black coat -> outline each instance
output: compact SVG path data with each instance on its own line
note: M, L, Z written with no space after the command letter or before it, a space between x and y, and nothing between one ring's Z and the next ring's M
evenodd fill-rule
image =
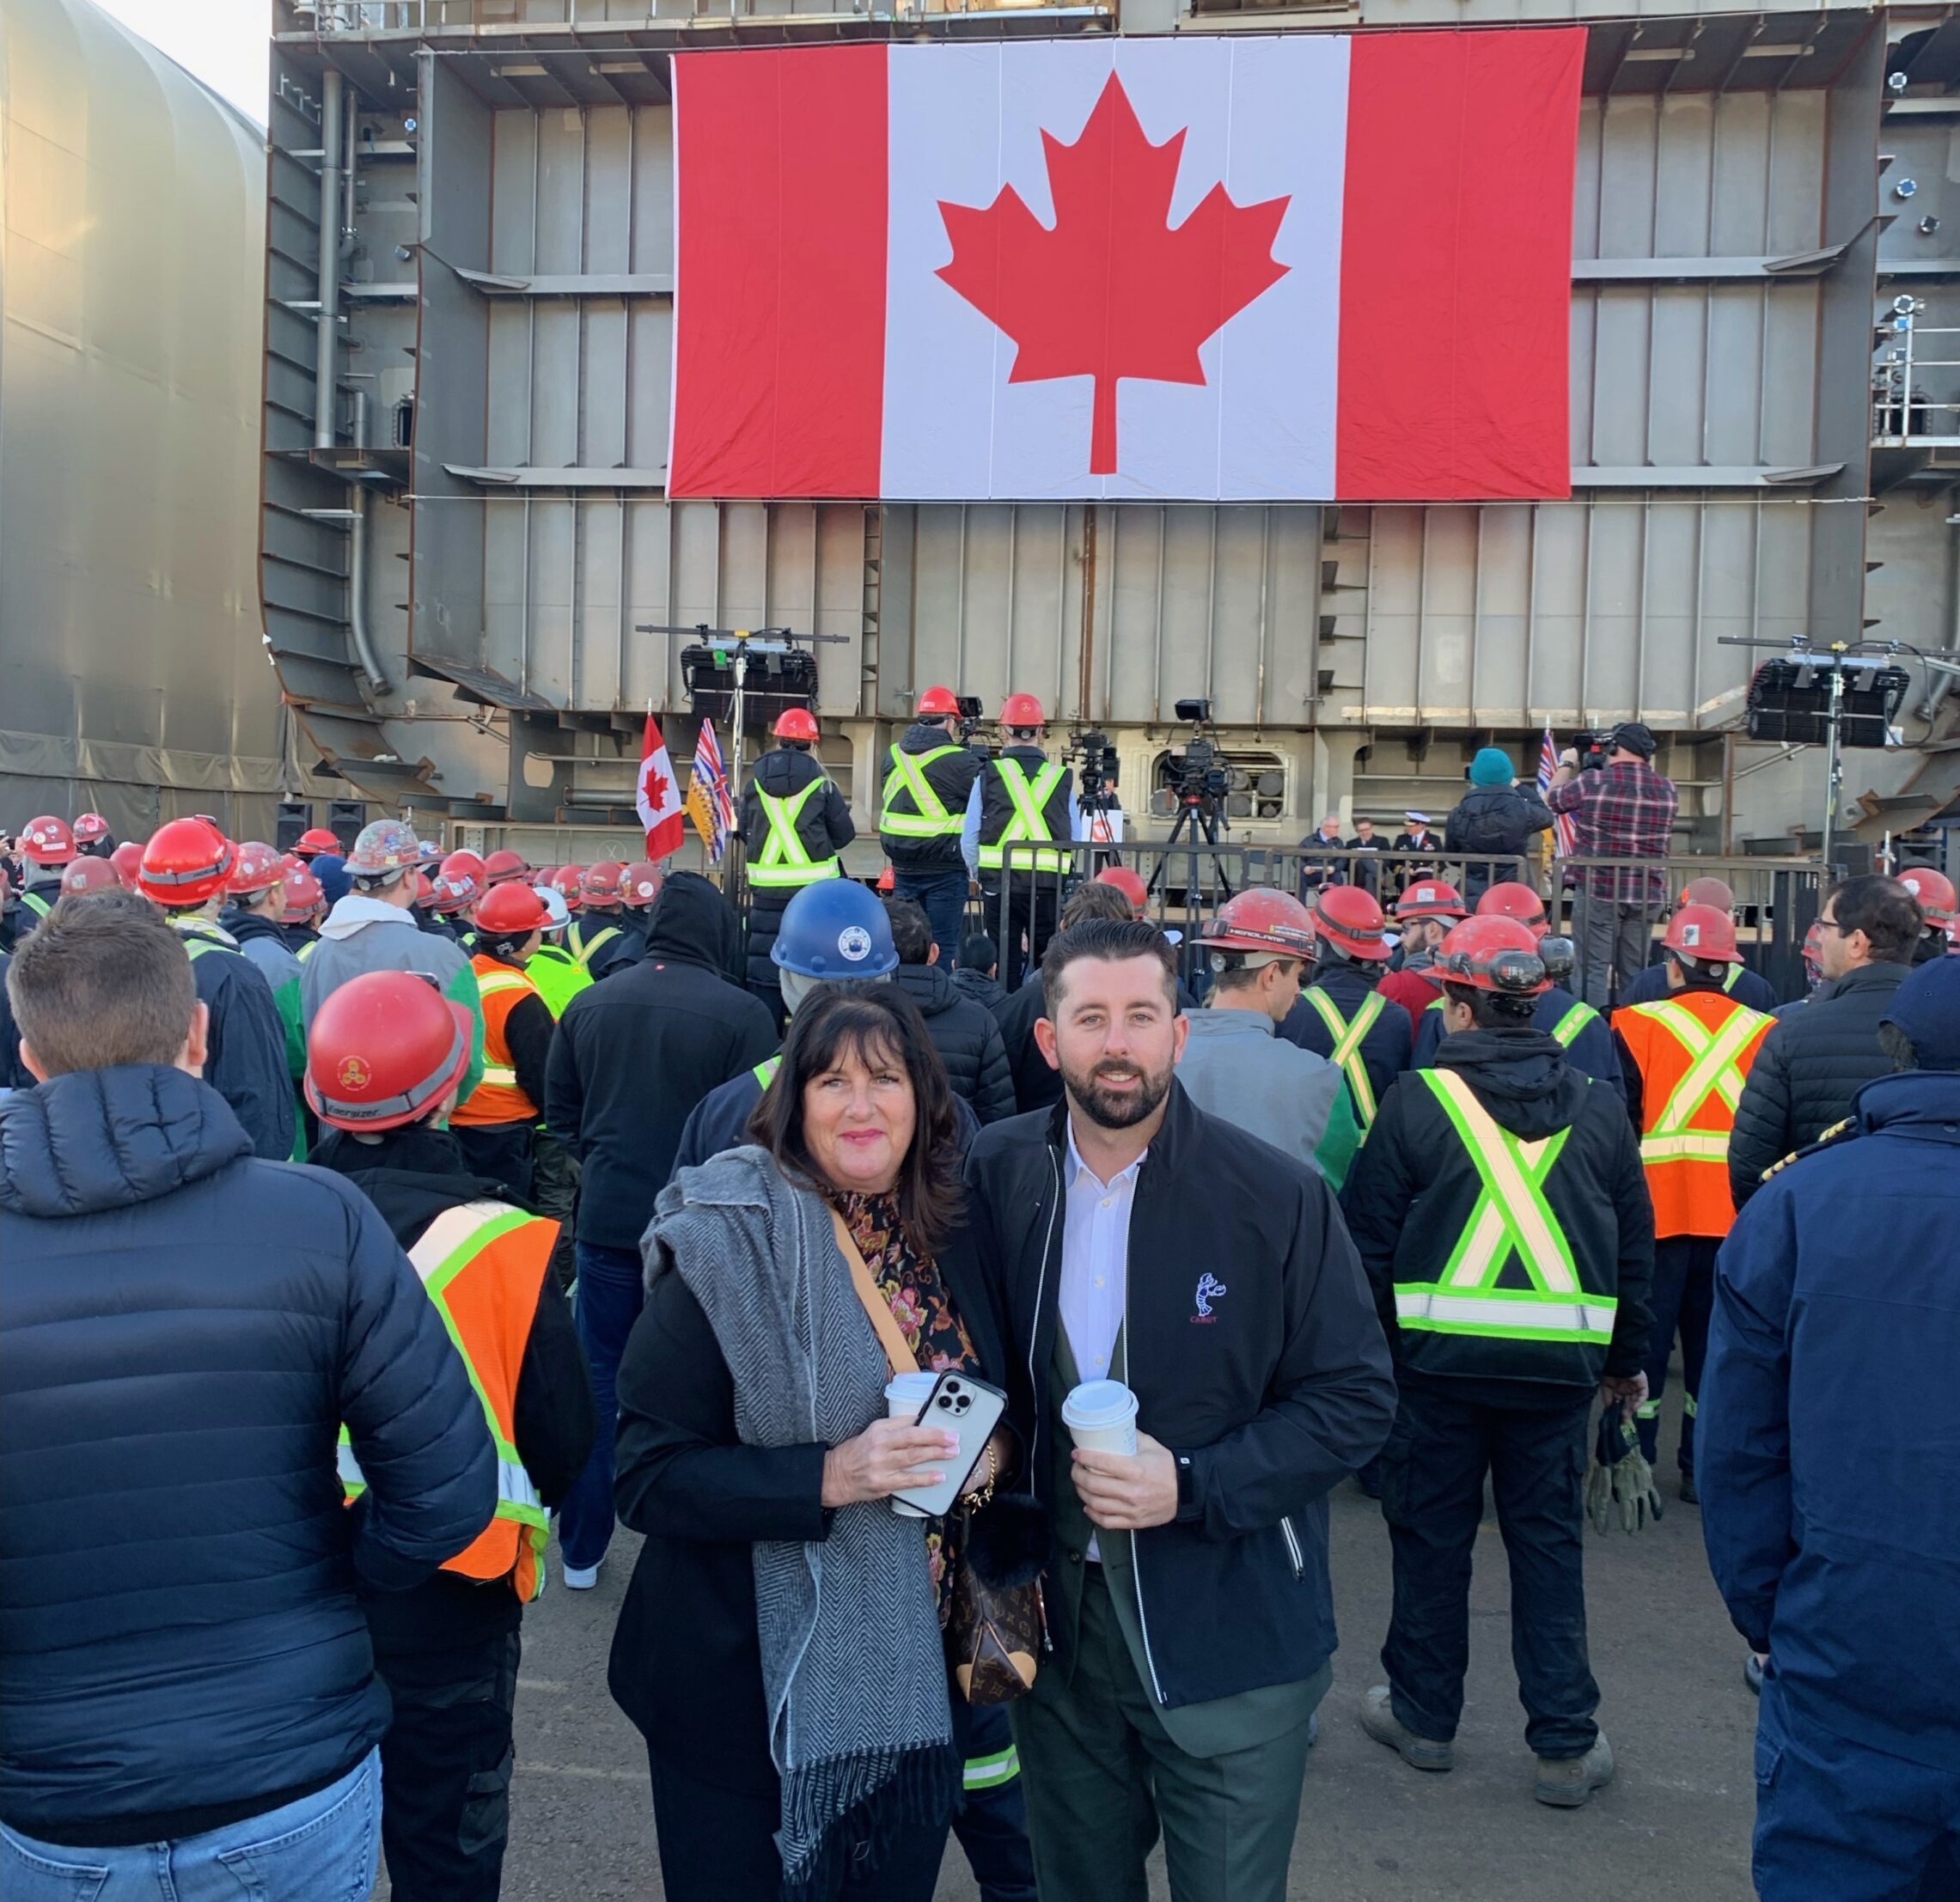
M583 959L584 967L595 982L641 960L645 954L646 941L643 935L632 927L623 906L614 911L583 911L568 926L565 938L565 948L577 959L594 947Z
M252 1140L255 1154L265 1160L286 1161L295 1153L296 1102L287 1056L286 1033L271 985L257 966L242 954L207 938L191 961L198 997L207 1005L209 1016L204 1079L223 1097Z
M891 979L920 1009L927 1031L945 1066L954 1094L971 1104L982 1125L1016 1114L1016 1094L999 1026L992 1012L957 991L949 974L937 966L900 966Z
M1493 857L1520 857L1527 853L1532 836L1551 827L1556 820L1533 788L1474 786L1444 818L1444 857L1463 863L1465 902L1472 907L1491 884L1517 879L1517 868L1475 859L1468 855L1487 853Z
M962 820L972 789L986 761L984 756L950 737L939 727L913 723L902 736L896 749L888 749L882 762L878 796L882 808L884 786L891 777L893 750L914 755L925 754L951 745L957 749L953 754L936 760L924 769L925 779L949 814ZM924 875L965 871L960 830L924 838L880 832L881 844L895 869ZM906 810L913 803L900 788Z
M1777 1021L1758 1051L1737 1110L1728 1155L1731 1194L1738 1210L1754 1195L1765 1171L1850 1115L1852 1099L1863 1083L1893 1071L1893 1063L1878 1045L1877 1029L1910 968L1905 964L1879 963L1859 967L1822 988L1803 1009Z
M5 985L6 972L12 959L6 954L0 951L0 1090L33 1088L35 1080L21 1061L19 1053L19 1033Z
M1759 973L1743 966L1727 994L1744 1007L1768 1015L1781 1003L1774 988ZM1660 1001L1670 996L1664 961L1649 965L1638 972L1619 994L1617 1008Z
M773 1053L778 1043L768 1008L730 979L740 932L735 912L718 891L699 874L671 874L656 903L644 960L573 997L560 1021L547 1066L546 1119L548 1129L574 1147L584 1163L576 1230L580 1241L620 1249L637 1249L659 1190L666 1184L687 1115L711 1089Z
M596 1436L597 1417L589 1371L570 1309L553 1275L543 1275L521 1363L513 1405L513 1439L519 1456L546 1510L556 1509L580 1475ZM369 1142L338 1130L330 1133L308 1160L346 1177L374 1204L404 1251L411 1250L438 1215L469 1201L505 1198L501 1184L472 1174L453 1134L418 1124L388 1131ZM493 1589L452 1572L441 1571L407 1591L363 1594L376 1649L388 1655L418 1654L483 1643L519 1627L523 1606L514 1591Z
M1383 1008L1361 1041L1360 1054L1377 1107L1393 1079L1411 1064L1414 1032L1407 1010L1390 998L1383 997ZM1374 990L1378 971L1365 972L1347 964L1328 964L1316 967L1311 982L1323 991L1350 1024ZM1335 1042L1319 1011L1302 996L1278 1027L1278 1036L1323 1058L1330 1058Z
M1563 1232L1586 1291L1618 1301L1610 1343L1517 1340L1397 1327L1395 1283L1434 1284L1441 1276L1482 1194L1482 1179L1431 1085L1414 1073L1397 1080L1387 1094L1342 1192L1342 1204L1398 1363L1424 1375L1591 1388L1605 1375L1632 1376L1644 1366L1652 1320L1647 1304L1653 1271L1653 1216L1634 1131L1619 1093L1582 1075L1548 1033L1526 1029L1466 1031L1443 1039L1432 1067L1460 1075L1498 1125L1526 1142L1571 1131L1544 1185L1545 1198ZM1515 1253L1500 1273L1499 1287L1530 1286Z
M952 972L952 984L961 994L986 1009L997 1018L1006 1005L1010 994L996 977L961 966Z
M684 1759L690 1777L721 1787L766 1795L775 1788L756 1624L752 1544L759 1540L820 1542L827 1536L830 1515L821 1505L823 1444L771 1448L741 1444L735 1424L733 1380L711 1326L678 1272L656 1274L620 1367L615 1497L620 1521L646 1535L615 1631L608 1681L614 1698L656 1753ZM941 1272L976 1351L980 1377L1006 1386L1004 1341L987 1283L965 1232L956 1232L937 1256Z
M1325 1495L1384 1443L1395 1406L1389 1355L1360 1266L1331 1192L1312 1168L1197 1108L1174 1082L1165 1119L1139 1168L1129 1228L1126 1327L1128 1383L1139 1398L1139 1424L1177 1458L1181 1504L1174 1521L1137 1534L1137 1571L1157 1679L1169 1708L1314 1676L1334 1647ZM1053 1510L1050 1385L1062 1271L1067 1111L1063 1107L993 1125L977 1137L966 1169L980 1258L995 1271L1011 1349L1015 1414L1038 1494ZM1193 1290L1207 1265L1224 1281L1208 1325L1197 1327ZM1049 1567L1084 1561L1056 1548Z
M376 1743L390 1720L356 1589L414 1587L488 1524L498 1491L493 1446L461 1359L396 1241L364 1196L327 1171L256 1160L235 1118L213 1088L170 1067L130 1066L69 1074L0 1103L0 1515L7 1531L0 1580L0 1817L24 1832L64 1844L152 1841L198 1832L345 1773ZM369 1486L353 1508L343 1505L335 1445L345 1422Z
M775 799L791 797L814 781L825 777L821 765L809 752L782 747L761 754L742 799L739 824L748 863L760 856L769 834L769 825L756 794L758 787ZM748 977L752 985L774 988L780 981L770 956L784 909L798 887L749 886L746 944ZM799 840L814 860L834 857L856 839L855 826L848 806L834 782L827 782L825 789L810 796L800 813L796 828Z

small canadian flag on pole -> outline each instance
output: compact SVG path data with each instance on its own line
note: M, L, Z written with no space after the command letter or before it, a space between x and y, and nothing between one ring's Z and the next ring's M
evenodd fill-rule
M637 792L637 807L644 828L647 860L656 863L678 850L683 841L685 829L682 804L668 748L656 718L650 710L645 721L642 762Z

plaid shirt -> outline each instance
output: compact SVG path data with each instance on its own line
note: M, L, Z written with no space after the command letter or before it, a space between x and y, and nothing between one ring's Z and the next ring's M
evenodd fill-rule
M1548 788L1543 802L1554 813L1570 814L1574 822L1577 857L1665 859L1679 800L1674 783L1644 763L1621 761L1595 771L1581 771L1563 784ZM1621 903L1664 904L1668 893L1664 874L1621 867L1593 869L1584 875L1584 888L1594 896L1609 897Z

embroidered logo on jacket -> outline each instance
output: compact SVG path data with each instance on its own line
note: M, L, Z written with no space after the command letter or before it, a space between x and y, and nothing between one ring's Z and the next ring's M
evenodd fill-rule
M1225 1295L1230 1289L1209 1272L1206 1272L1198 1281L1195 1292L1196 1314L1191 1318L1194 1324L1208 1323L1216 1320L1211 1304L1213 1300Z

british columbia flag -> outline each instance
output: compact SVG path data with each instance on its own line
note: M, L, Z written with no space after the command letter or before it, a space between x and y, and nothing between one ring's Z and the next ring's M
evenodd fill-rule
M1558 751L1548 722L1544 728L1536 776L1537 789L1542 799L1548 792L1559 765ZM1576 833L1573 819L1568 814L1560 814L1556 817L1554 828L1554 857L1572 857L1576 848Z

